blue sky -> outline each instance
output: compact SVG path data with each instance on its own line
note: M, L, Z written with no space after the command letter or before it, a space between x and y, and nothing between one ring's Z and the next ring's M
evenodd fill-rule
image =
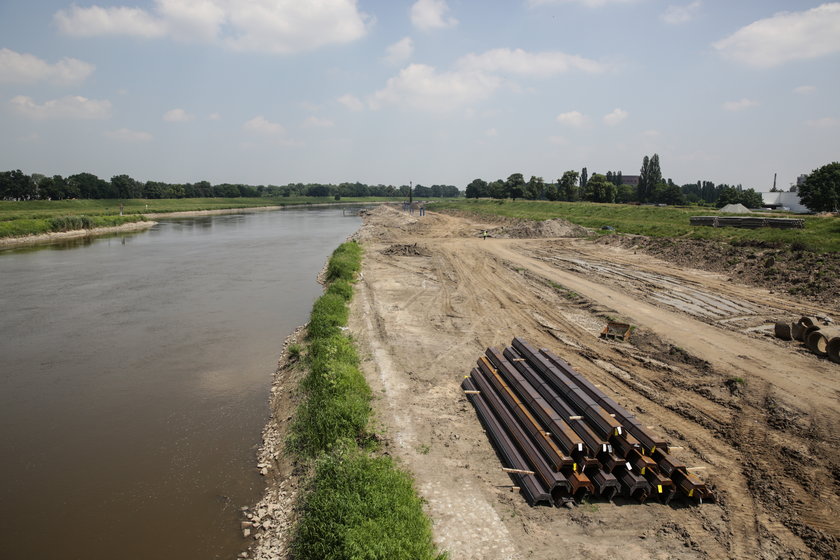
M0 169L66 175L88 170L106 179L123 172L139 180L235 182L254 184L359 181L374 184L453 184L462 188L475 177L491 180L519 172L555 180L567 169L637 174L644 154L660 153L663 174L681 184L701 179L769 190L775 172L785 188L801 174L840 158L840 2L684 0L421 0L417 1L329 0L120 0L112 1L2 0L0 4Z

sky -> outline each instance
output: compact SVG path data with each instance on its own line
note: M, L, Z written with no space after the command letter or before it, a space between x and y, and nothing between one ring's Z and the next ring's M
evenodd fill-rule
M473 179L495 180L516 173L555 181L566 169L638 174L643 156L659 153L663 175L679 184L707 180L769 191L777 172L779 187L788 187L799 176L840 158L840 2L753 0L114 0L0 0L0 169L65 176L86 171L107 179L122 172L142 181L272 184L361 182L371 184L451 184L463 189Z

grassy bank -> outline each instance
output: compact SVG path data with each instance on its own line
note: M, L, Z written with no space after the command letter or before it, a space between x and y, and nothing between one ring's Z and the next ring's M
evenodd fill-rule
M432 542L430 522L422 510L422 502L415 492L410 476L396 466L390 457L378 455L369 430L371 391L358 367L359 361L353 342L343 331L348 315L347 305L353 294L353 283L361 265L362 247L351 242L342 245L333 253L327 268L327 291L313 304L306 344L307 374L301 383L304 399L295 416L288 442L289 448L305 463L312 465L313 474L299 502L301 514L293 536L292 551L297 560L319 559L432 559L446 557L438 555Z
M43 218L29 218L6 220L0 220L0 238L33 235L47 233L118 226L130 222L143 221L143 215L120 216L116 215L98 215L94 216L82 215L58 215L53 217Z
M69 230L56 228L53 219L64 219L68 224L72 223L72 218L83 218L91 221L91 227L106 227L143 219L141 214L212 210L239 209L272 206L278 207L330 203L348 203L373 202L383 200L379 198L345 198L340 201L323 197L261 197L259 198L205 198L171 199L88 200L34 201L0 201L0 237L19 236ZM120 203L123 203L123 216L120 216ZM85 227L76 229L90 229Z
M583 202L511 201L467 200L469 201L434 203L434 209L450 209L481 214L533 220L545 220L559 217L579 225L599 230L605 226L612 226L617 232L655 237L681 237L693 239L713 239L737 244L764 243L769 245L790 246L796 244L817 252L840 252L840 219L831 217L795 216L805 220L806 228L799 230L780 230L768 228L754 229L694 227L689 224L689 216L718 214L715 209L692 207L686 208L587 203Z

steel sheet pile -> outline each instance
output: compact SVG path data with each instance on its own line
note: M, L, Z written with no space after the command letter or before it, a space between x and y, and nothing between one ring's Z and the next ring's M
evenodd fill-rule
M698 503L715 500L712 491L682 464L669 454L668 443L641 425L636 417L611 399L562 360L546 349L536 349L520 338L514 338L512 346L501 351L490 347L462 384L505 467L531 506L542 503L557 505L591 495L610 500L617 494L643 502L653 496L667 504L676 494Z

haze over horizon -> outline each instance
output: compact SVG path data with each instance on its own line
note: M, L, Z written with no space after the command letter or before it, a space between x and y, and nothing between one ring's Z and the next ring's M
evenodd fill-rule
M463 0L374 1L336 0L303 3L292 0L6 1L0 3L0 169L66 175L87 171L106 179L124 172L141 181L271 184L359 181L371 184L453 184L462 189L475 177L492 180L518 172L554 181L567 169L637 174L644 155L660 154L663 175L679 184L707 180L769 191L777 172L779 186L786 189L798 177L840 157L840 2L784 1L537 0L474 2Z

